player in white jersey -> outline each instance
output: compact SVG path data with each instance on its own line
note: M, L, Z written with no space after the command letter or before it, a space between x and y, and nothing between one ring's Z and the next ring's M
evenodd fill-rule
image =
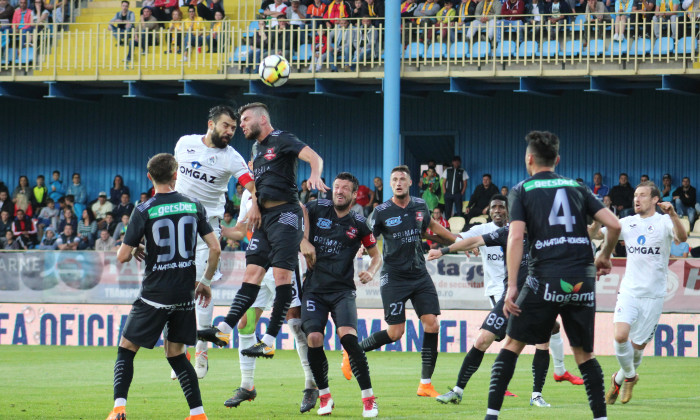
M175 147L175 157L178 163L178 175L175 187L176 191L200 201L206 209L208 220L218 238L220 234L220 221L224 213L225 197L231 177L237 178L239 183L252 192L255 185L246 162L229 144L237 126L236 111L227 106L220 105L210 108L207 133L203 135L187 135L180 138ZM208 371L207 342L198 340L196 345L195 368L198 378L202 379ZM214 304L205 307L197 304L196 309L198 329L206 328L212 324ZM196 251L196 260L197 278L201 278L207 263L208 249L204 241L198 241ZM217 281L222 277L218 270L212 281Z
M634 207L635 215L626 217L620 220L622 231L620 237L625 243L627 254L626 270L620 286L614 314L614 327L615 353L621 369L612 376L612 383L606 394L606 404L614 404L618 396L622 392L621 402L625 404L631 400L633 387L640 380L636 370L640 364L645 346L652 339L661 314L666 291L670 248L674 236L681 241L687 240L687 235L671 202L660 202L660 191L654 183L649 181L638 184L634 194ZM589 230L592 238L601 239L607 230L594 223ZM657 204L665 214L656 213Z
M260 290L255 301L238 323L237 331L239 340L239 362L241 373L241 386L235 390L233 396L224 403L226 407L236 407L245 401L253 401L257 395L254 382L254 375L256 358L241 354L242 350L254 345L258 341L255 334L256 326L263 312L272 308L275 295L275 282L272 268L269 268L263 278ZM309 411L314 407L318 398L318 391L307 357L307 346L306 335L301 328L300 309L301 303L298 283L293 281L293 298L287 316L287 322L294 335L297 350L305 376L305 385L304 396L300 408L301 413ZM248 234L247 214L252 204L250 191L245 190L241 197L240 212L235 226L230 228L223 228L221 234L225 237L240 241ZM295 312L299 315L294 317Z

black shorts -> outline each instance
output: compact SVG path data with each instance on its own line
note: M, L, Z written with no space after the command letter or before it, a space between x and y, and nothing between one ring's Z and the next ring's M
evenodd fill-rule
M504 295L495 304L492 310L485 319L481 326L481 329L491 332L497 337L495 341L499 342L505 338L508 322L503 312L504 302ZM492 295L489 299L493 299Z
M303 331L308 334L315 332L319 332L324 334L329 314L330 313L336 328L343 327L349 327L357 329L357 321L356 292L353 290L327 293L307 292L303 294L301 318Z
M261 209L261 226L254 231L246 252L246 263L258 265L266 269L275 267L293 271L298 265L299 246L303 237L304 222L302 210L298 203L287 203L268 209Z
M194 301L170 306L166 308L157 308L144 302L139 298L134 302L125 324L122 334L126 339L139 346L151 349L155 346L162 332L165 340L176 343L182 343L188 345L195 345L197 328Z
M561 315L563 325L572 347L581 347L586 352L593 352L595 315L595 277L567 278L537 278L529 276L517 299L522 311L519 316L510 316L507 331L508 336L519 341L532 344L537 344L549 342L557 316Z
M405 305L406 301L410 300L417 315L420 317L427 314L440 315L440 307L437 292L431 277L427 272L422 274L415 278L408 278L387 272L383 272L380 277L380 292L384 308L385 321L390 325L402 324L406 321L405 310Z

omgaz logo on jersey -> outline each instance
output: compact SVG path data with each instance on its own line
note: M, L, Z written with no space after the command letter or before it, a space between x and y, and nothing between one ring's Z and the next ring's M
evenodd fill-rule
M274 153L274 148L268 148L265 154L264 153L264 158L269 161L275 158L276 156L275 151Z
M331 220L323 218L319 218L317 222L317 227L319 227L321 229L330 229L330 228L332 224Z
M397 217L393 217L386 220L385 225L391 227L401 224L401 216L395 216Z
M191 166L195 169L200 169L202 167L201 163L197 161L193 161L192 163L191 161Z
M172 203L160 205L149 209L148 212L150 218L155 218L175 214L193 213L197 213L196 204L194 203L188 203L180 202L178 203Z
M646 238L644 235L640 235L636 241L639 246L634 246L630 245L626 246L628 254L651 254L660 255L660 247L644 246L646 242Z

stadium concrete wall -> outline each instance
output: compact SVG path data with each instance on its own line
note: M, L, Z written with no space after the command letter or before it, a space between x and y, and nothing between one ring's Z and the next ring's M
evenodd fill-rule
M446 154L440 142L454 137L453 152L462 156L463 162L473 179L470 192L482 173L490 172L496 185L512 186L526 176L523 166L523 136L532 129L545 129L557 133L562 139L562 159L558 172L591 181L593 172L602 171L606 185L616 185L619 172L628 172L633 185L644 172L659 183L663 173L670 172L678 182L682 176L689 175L693 184L699 185L700 119L696 117L697 98L641 89L622 97L571 91L552 97L502 92L491 97L479 98L442 93L431 93L424 97L406 97L402 99L401 118L402 136L426 136L412 152L414 159L401 158L413 163L426 160L436 153ZM60 169L66 182L74 171L82 173L91 199L110 187L115 174L121 174L134 194L150 188L145 175L146 159L159 152L171 152L180 135L205 132L207 109L218 102L193 98L181 98L168 102L155 102L105 95L95 102L77 102L56 99L33 101L0 98L0 179L13 188L22 173L32 178L41 173L48 177L54 169ZM245 96L231 98L228 103L235 106L260 99L270 105L274 127L294 132L325 158L325 178L332 178L338 171L351 170L365 184L370 185L373 177L380 174L382 158L382 96L367 92L357 99L342 99L320 95L302 95L293 100L261 98ZM251 144L239 132L231 144L247 159ZM299 169L299 181L309 175L308 165L302 164Z
M131 305L89 305L49 304L45 305L1 304L0 309L0 344L28 345L95 346L112 346L117 345ZM666 356L700 357L700 314L663 314L652 341L645 350L645 355ZM488 311L450 311L444 311L440 317L440 333L439 340L441 352L466 352L475 341L480 327ZM407 311L406 333L400 341L386 346L382 351L419 352L422 346L423 329L414 311ZM612 313L598 313L596 317L596 341L594 352L599 355L614 355ZM386 327L381 309L360 309L358 313L358 338L363 339L370 334ZM341 346L332 323L328 321L324 344L325 350L340 350ZM286 323L277 338L276 349L294 349L293 337ZM214 325L223 320L229 308L215 307ZM261 336L269 322L266 312L257 327L257 334ZM489 347L488 352L497 353L500 349L499 344ZM237 337L228 346L237 348ZM532 353L534 348L529 345L524 352ZM571 354L569 347L565 346L567 354Z

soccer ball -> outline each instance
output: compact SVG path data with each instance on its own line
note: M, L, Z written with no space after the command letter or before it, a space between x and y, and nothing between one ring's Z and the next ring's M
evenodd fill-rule
M288 61L283 57L279 55L270 55L263 59L259 67L259 75L262 82L269 86L278 87L286 83L290 74L291 67Z

